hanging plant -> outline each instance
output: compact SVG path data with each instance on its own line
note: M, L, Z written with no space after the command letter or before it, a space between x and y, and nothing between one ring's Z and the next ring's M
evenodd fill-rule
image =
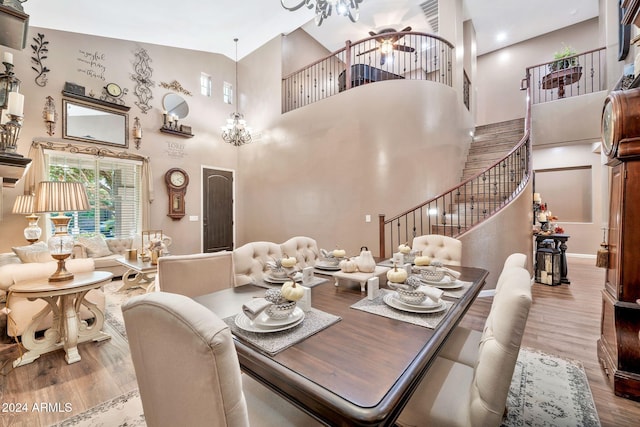
M35 78L35 82L38 86L43 87L47 84L47 73L51 71L43 64L43 60L47 59L48 47L49 41L46 42L44 34L38 32L37 37L33 37L34 44L31 45L34 56L31 57L32 62L37 65L31 68L38 74Z

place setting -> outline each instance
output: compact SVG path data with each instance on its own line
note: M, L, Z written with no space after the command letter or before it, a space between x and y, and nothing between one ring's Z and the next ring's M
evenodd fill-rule
M387 289L380 289L374 298L366 298L351 306L352 308L426 327L435 329L454 303L443 299L444 291L436 287L424 284L417 275L409 275L406 269L395 267L387 273Z
M256 347L260 350L272 356L285 349L303 340L340 320L340 317L315 309L311 307L311 289L289 279L279 287L266 290L264 296L255 298L243 304L241 312L223 319L236 337Z
M305 267L300 272L297 268L297 261L295 257L289 257L285 254L283 258L274 258L273 261L267 261L268 272L263 275L262 282L253 284L260 287L271 288L278 287L288 281L293 281L302 284L307 287L312 287L327 282L327 279L314 276L314 271L313 267Z

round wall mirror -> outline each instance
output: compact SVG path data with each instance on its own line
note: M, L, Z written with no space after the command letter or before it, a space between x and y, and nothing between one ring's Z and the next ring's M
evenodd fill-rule
M173 93L167 93L163 98L163 107L167 112L167 114L177 116L178 119L183 119L187 116L189 112L189 108L187 102L180 95Z

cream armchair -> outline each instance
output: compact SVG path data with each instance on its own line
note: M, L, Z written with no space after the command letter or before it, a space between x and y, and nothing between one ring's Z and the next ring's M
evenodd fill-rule
M451 237L439 235L423 235L414 237L412 244L412 249L422 251L422 254L430 257L434 261L439 261L446 265L459 266L461 265L462 252L462 245L461 241Z
M233 255L229 250L220 252L185 255L163 256L158 259L158 271L156 278L157 290L180 294L190 297L195 297L227 288L233 287L235 283Z
M500 426L532 299L529 274L527 270L517 267L516 274L511 275L503 290L496 297L494 303L496 307L485 332L485 337L479 347L477 364L473 367L439 357L431 367L399 417L397 424L401 426L444 426L448 427L477 426Z
M255 283L262 281L264 274L268 272L269 268L266 263L282 257L281 245L275 243L258 241L248 243L238 248L233 251L233 260L235 271L235 286L240 286Z
M40 299L30 301L25 298L13 297L8 293L6 304L10 311L7 321L7 334L12 337L21 336L36 315L47 306L46 302ZM11 264L3 266L0 270L0 289L7 292L13 284L37 279L45 280L56 271L57 265L56 261L41 263ZM66 261L66 269L73 273L89 272L94 270L94 259L88 259L71 259ZM97 305L100 310L104 312L105 306L105 296L103 290L95 289L88 292L86 296L87 300ZM42 331L52 326L52 316L50 312L40 324ZM84 320L93 318L93 314L83 306L80 311L80 317Z
M155 292L131 298L121 306L144 413L146 424L151 427L168 426L247 426L251 424L262 426L314 426L320 424L267 388L241 373L237 355L229 327L212 312L186 296L161 292Z
M281 250L283 254L287 254L289 256L295 256L297 262L297 266L300 270L308 266L313 266L320 255L316 240L303 236L296 236L281 244Z

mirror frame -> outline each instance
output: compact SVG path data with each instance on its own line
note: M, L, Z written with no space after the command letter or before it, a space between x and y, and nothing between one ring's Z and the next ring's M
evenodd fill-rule
M178 120L182 120L188 116L190 112L190 108L188 103L186 99L180 94L173 92L168 92L163 96L162 103L163 109L168 112L166 113L171 115L171 112L176 110L176 108L183 104L184 104L187 111L184 116L178 116ZM170 110L167 105L167 100L170 96L174 96L179 98L183 101L178 104L172 109Z
M95 144L100 144L120 147L128 149L129 145L129 121L128 114L114 109L95 105L89 102L85 102L78 100L73 100L62 98L62 138L77 141L85 142ZM124 117L124 129L121 131L124 132L124 143L112 141L87 138L77 135L70 135L68 132L68 128L67 105L69 104L76 105L81 107L95 110L103 113L107 113Z

